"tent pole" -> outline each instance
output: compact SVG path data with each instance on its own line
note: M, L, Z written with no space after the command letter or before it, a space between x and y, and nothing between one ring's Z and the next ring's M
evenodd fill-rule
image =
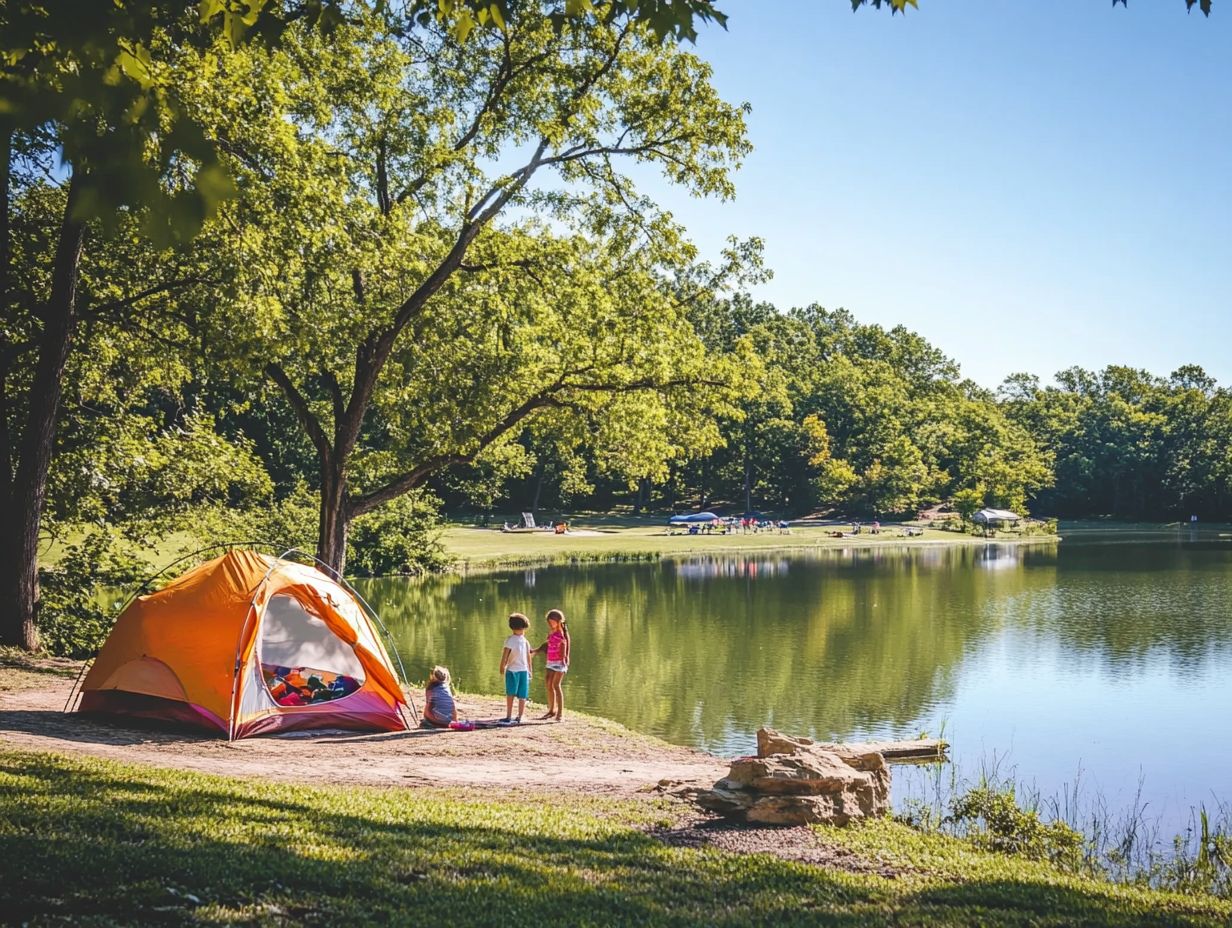
M63 712L67 713L71 711L70 706L74 701L74 698L79 695L79 688L82 681L87 672L94 662L93 658L83 662L83 665L76 678L70 691L64 707Z

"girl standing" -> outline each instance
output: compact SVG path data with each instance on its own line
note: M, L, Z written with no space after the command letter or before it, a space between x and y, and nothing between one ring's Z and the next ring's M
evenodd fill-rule
M563 716L563 679L568 670L570 657L571 643L566 621L562 611L553 608L546 615L546 620L549 627L549 635L544 645L537 649L546 651L546 680L548 711L540 718L544 720L554 718L559 722Z

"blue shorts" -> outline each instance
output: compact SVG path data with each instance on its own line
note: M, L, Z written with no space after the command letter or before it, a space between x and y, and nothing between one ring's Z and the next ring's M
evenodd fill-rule
M506 696L529 699L529 671L505 671L505 680Z

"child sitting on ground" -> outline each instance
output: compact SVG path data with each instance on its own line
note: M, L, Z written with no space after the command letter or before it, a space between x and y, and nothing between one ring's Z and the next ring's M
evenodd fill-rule
M438 665L432 669L425 691L425 700L422 727L447 728L452 723L457 721L457 709L450 685L451 677L448 669Z

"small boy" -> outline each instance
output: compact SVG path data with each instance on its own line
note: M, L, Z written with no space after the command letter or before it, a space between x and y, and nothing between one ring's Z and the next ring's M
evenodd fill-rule
M505 641L500 667L500 672L504 675L507 701L507 713L501 724L521 724L529 691L529 684L531 669L531 647L525 636L529 623L527 617L520 613L514 613L509 616L508 623L512 633ZM513 717L513 701L516 696L519 700L517 718Z

